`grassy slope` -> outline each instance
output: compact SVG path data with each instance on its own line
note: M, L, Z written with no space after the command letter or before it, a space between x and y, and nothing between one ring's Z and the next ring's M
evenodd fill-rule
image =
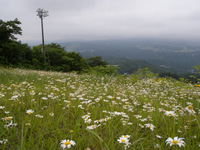
M155 76L144 78L141 76L121 77L86 75L79 75L72 73L62 73L12 69L0 69L0 106L6 107L0 110L0 118L2 118L0 122L0 140L7 139L8 142L0 145L0 149L35 149L61 149L60 144L61 140L68 139L74 140L77 144L71 149L84 149L88 147L92 149L123 149L125 145L116 141L123 135L130 135L129 142L131 143L128 149L154 149L157 143L161 149L177 149L178 145L168 146L165 142L168 137L173 137L177 136L183 138L186 144L184 149L199 149L200 129L199 123L200 91L199 87L169 79L159 78ZM164 115L166 111L173 111L176 113L176 117ZM155 127L153 131L144 125L148 123L152 123ZM192 106L190 110L197 112L193 115L187 111L187 106ZM97 128L90 130L86 129L92 125L97 125ZM25 112L30 108L34 111L31 115ZM11 121L4 117L12 117ZM158 134L163 138L157 138ZM10 124L8 128L4 127Z

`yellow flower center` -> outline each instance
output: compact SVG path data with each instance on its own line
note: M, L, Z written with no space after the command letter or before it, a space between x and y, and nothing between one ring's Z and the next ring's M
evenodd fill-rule
M29 123L24 124L27 126L28 126L31 124Z
M12 117L8 117L5 119L10 120L12 119Z
M33 112L30 111L27 113L31 114Z
M154 146L157 148L159 148L159 145L157 144Z
M188 106L188 109L192 110L193 108L193 106Z
M180 142L177 141L175 140L171 142L176 145L176 144Z
M169 113L169 116L172 116L172 113Z
M66 142L65 143L66 146L70 144L70 142L68 141Z
M126 141L123 139L120 141L124 143Z
M70 130L70 133L73 133L73 130Z

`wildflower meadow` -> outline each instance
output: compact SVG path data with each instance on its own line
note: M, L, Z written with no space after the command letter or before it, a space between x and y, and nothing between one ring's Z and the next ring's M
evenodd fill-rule
M121 75L113 76L90 74L65 73L15 69L8 69L0 68L0 149L5 150L61 150L65 149L84 150L150 150L154 149L163 150L174 150L178 149L191 150L200 150L200 86L175 80L171 78L160 78L156 75L152 73L140 73L126 77Z

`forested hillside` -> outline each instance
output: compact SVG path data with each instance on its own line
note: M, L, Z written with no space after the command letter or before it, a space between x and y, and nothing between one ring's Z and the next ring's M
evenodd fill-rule
M194 70L193 66L200 65L200 44L196 41L171 40L165 39L160 40L158 39L127 39L125 40L111 40L101 41L79 42L68 42L60 44L63 45L67 51L71 51L80 52L81 55L86 58L91 57L98 56L102 56L104 60L105 60L111 64L122 65L126 63L127 59L132 60L143 60L152 65L162 70L166 70L166 72L178 73L189 72L193 72ZM127 65L128 70L132 68L128 65ZM137 61L140 62L142 61Z

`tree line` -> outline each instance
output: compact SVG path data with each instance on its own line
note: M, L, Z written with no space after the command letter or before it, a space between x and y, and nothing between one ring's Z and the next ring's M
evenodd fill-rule
M3 66L16 67L32 69L43 70L61 71L66 72L74 71L81 72L85 71L86 72L94 72L92 71L102 72L108 74L116 73L116 67L110 66L103 60L101 56L92 57L85 60L79 53L73 52L66 52L64 47L56 43L52 43L45 46L45 56L43 55L42 50L42 45L35 46L31 47L27 44L24 44L17 40L16 35L22 35L22 30L20 26L21 22L17 19L14 20L6 21L0 20L0 65Z

